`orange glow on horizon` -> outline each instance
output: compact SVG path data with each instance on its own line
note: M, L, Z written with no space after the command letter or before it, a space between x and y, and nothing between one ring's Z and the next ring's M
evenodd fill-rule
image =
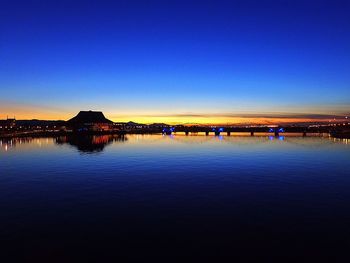
M266 125L294 123L313 122L329 122L329 119L298 118L282 118L276 117L272 118L256 117L219 117L151 117L129 116L123 116L112 120L116 122L124 122L133 121L139 123L147 124L156 123L164 123L172 125L182 125L180 124L189 125L194 125L198 124L203 125L238 125L242 124L247 125Z
M248 116L228 116L224 114L209 114L177 115L162 115L155 113L152 117L152 113L145 114L131 113L126 113L116 114L115 112L105 111L102 110L106 118L107 118L115 122L126 122L131 121L145 124L160 123L164 123L172 125L182 124L185 125L194 125L198 124L203 125L237 125L241 124L248 125L266 125L308 122L325 122L334 121L334 119L328 117L320 118L303 117L303 115L299 113L299 117L294 117L292 114L282 117L278 114L269 114L269 117L262 117L258 115L251 114ZM33 119L48 120L68 120L76 115L79 111L63 111L56 109L46 109L35 107L27 107L15 105L11 107L0 107L0 119L12 118L14 117L18 120L29 120ZM341 118L338 118L337 121L349 121L345 117Z

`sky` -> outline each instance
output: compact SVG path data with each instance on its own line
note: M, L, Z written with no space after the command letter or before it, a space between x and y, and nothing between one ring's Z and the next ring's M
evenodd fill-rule
M350 1L303 1L297 0L253 1L249 0L235 1L181 1L88 1L61 0L57 1L32 1L0 0L0 119L14 116L18 119L69 119L82 110L101 110L110 120L119 121L186 123L267 123L293 121L324 120L343 118L350 114Z

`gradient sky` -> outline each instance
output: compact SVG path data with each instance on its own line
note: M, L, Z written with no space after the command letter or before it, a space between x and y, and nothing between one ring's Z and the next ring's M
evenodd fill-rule
M0 118L16 115L16 118L68 119L81 110L102 110L106 116L115 121L133 120L147 123L161 121L176 123L235 123L245 119L250 122L257 120L308 119L327 119L335 115L340 117L350 114L350 1L300 1L296 0L262 1L187 1L65 1L32 1L0 0Z

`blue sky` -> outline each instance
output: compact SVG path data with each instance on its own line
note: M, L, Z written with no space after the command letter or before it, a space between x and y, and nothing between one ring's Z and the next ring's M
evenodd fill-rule
M159 116L167 117L200 114L216 115L273 114L312 114L347 115L350 111L350 1L344 1L123 1L11 1L1 0L0 17L0 118L10 115L26 118L31 114L38 118L58 118L65 119L79 111L89 109L102 110L115 120L133 119L146 121L150 116L155 122Z

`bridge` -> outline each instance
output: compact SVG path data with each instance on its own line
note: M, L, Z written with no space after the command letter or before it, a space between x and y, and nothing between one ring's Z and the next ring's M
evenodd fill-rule
M253 136L269 136L292 135L301 136L329 134L333 137L340 138L350 138L350 125L345 125L341 124L336 126L332 125L324 126L312 126L296 127L292 126L266 127L223 127L195 126L166 126L162 128L160 127L145 127L138 129L114 129L102 131L91 131L78 133L81 135L110 135L114 134L118 135L125 134L165 134L169 135L174 134L182 134L186 135L202 133L208 136L213 135L217 136L222 135L244 135L242 134ZM0 138L23 137L36 137L55 136L68 135L76 132L73 131L55 130L47 130L25 130L24 131L18 130L1 133L0 131Z
M181 133L186 135L202 133L206 135L213 135L217 136L222 135L226 135L228 136L240 133L247 133L252 136L262 134L267 134L277 136L288 133L299 134L303 136L307 136L309 134L316 134L329 133L333 130L329 126L311 127L204 127L195 126L189 127L184 126L182 127L169 127L161 129L161 133L168 135Z

